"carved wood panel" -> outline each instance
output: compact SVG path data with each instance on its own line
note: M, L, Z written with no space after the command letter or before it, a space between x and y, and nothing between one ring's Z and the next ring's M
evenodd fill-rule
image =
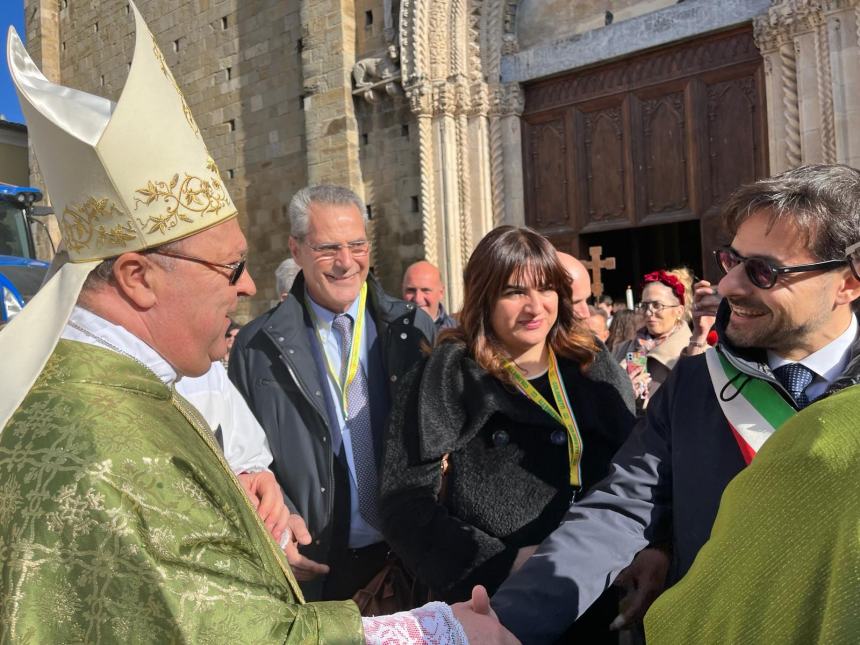
M644 208L641 220L653 215L683 211L689 211L689 195L687 171L687 120L683 92L674 92L643 100L640 104L642 147L642 184Z
M627 172L625 158L627 146L621 106L617 105L585 113L576 121L582 124L581 131L582 155L584 162L577 184L583 191L585 217L582 223L586 225L590 222L605 222L622 219L626 220L627 212L625 200L626 195L625 182Z
M533 226L542 229L570 227L572 212L569 206L567 191L569 179L568 129L564 112L551 112L524 126L525 147L524 152L530 161L526 166L529 200L534 205L533 214Z
M527 224L551 236L575 241L580 234L701 219L703 264L710 278L710 250L725 240L718 218L720 204L739 185L767 175L767 160L763 65L749 25L607 64L527 86L523 126Z

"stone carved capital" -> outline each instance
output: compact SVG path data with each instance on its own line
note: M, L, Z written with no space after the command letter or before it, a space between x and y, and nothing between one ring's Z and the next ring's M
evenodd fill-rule
M478 82L472 84L471 91L471 103L469 111L469 116L486 116L490 110L490 91L488 85L483 82Z
M491 88L491 97L490 114L503 117L508 116L520 116L524 109L525 96L522 87L517 83L504 84L496 85Z
M405 93L410 105L412 112L419 116L432 116L433 112L433 88L431 83L424 79L417 79L405 87Z
M775 0L766 14L757 17L754 21L754 38L757 46L764 53L770 53L789 43L798 35L812 32L826 20L826 13L834 10L830 5L841 4L856 4L858 0Z
M445 81L434 83L433 102L433 115L456 116L470 113L472 109L472 94L466 77L459 75L450 77Z

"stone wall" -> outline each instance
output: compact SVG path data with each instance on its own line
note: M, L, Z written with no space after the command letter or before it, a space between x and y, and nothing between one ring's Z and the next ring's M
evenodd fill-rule
M615 24L677 3L677 0L581 0L574 2L570 0L522 0L519 4L518 42L521 49L601 28L608 24Z
M370 230L374 248L372 262L375 273L389 293L400 294L402 273L409 264L424 257L421 229L420 194L420 167L418 151L418 126L400 87L399 80L389 84L384 82L380 75L392 74L399 79L398 2L390 0L355 0L355 57L359 64L359 81L352 80L359 139L359 160L365 198L371 218ZM358 81L378 85L374 91L365 92L356 87ZM371 68L362 69L370 61Z
M360 158L366 198L372 218L373 254L374 271L390 294L399 294L403 270L409 263L424 258L421 232L420 195L420 169L417 151L417 123L405 100L397 98L374 104L358 99L356 105L360 136Z

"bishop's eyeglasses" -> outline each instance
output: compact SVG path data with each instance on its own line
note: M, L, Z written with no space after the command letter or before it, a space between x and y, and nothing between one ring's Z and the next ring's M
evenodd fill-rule
M153 250L151 253L168 257L194 262L210 267L225 268L232 272L228 275L229 285L233 286L239 281L245 269L246 263L246 258L233 263L218 263L191 256L184 255L160 250Z

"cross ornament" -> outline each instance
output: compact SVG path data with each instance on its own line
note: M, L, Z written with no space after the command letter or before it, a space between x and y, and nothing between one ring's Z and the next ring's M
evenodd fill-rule
M601 270L614 270L616 267L616 259L612 257L601 259L602 251L602 246L593 246L588 249L590 260L583 261L583 265L592 273L592 294L595 298L599 298L603 293L603 285L601 275Z

